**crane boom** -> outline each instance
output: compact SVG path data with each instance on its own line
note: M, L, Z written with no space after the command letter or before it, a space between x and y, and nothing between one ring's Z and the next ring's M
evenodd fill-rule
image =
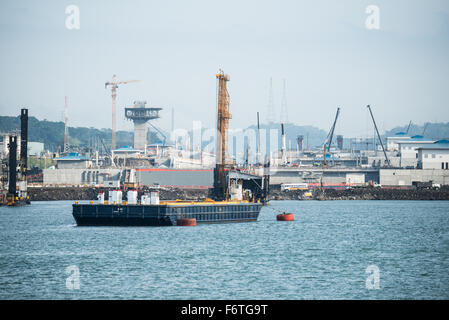
M340 112L340 108L337 108L337 110L334 122L328 135L328 148L327 146L328 151L329 151L333 138L335 128L337 120L338 120L339 114Z
M105 89L109 86L111 87L112 107L112 137L111 148L113 151L116 147L116 98L117 94L116 92L119 84L125 84L133 82L138 82L142 80L133 80L121 81L117 81L116 76L117 75L113 75L112 80L111 82L106 82L105 85Z
M141 80L129 80L127 81L123 81L117 82L117 86L119 84L125 84L130 83L141 82Z
M390 166L390 160L389 160L382 142L382 140L379 133L374 117L372 111L369 104L367 107L370 113L375 129L379 140L384 154L386 160L387 166Z
M149 121L150 126L154 128L161 136L163 139L163 146L165 146L166 145L167 135L159 128L150 122Z
M323 167L327 167L327 163L326 159L327 153L330 149L336 124L337 121L339 116L340 110L340 108L337 108L335 119L327 136L324 142L323 147Z
M412 121L410 121L408 126L407 129L406 134L408 134L410 127L412 123Z
M111 153L109 149L104 142L104 141L100 135L98 133L98 137L100 140L107 155L110 157L112 165L115 166L114 160Z
M422 136L424 136L424 135L429 123L427 121L424 127L422 132Z

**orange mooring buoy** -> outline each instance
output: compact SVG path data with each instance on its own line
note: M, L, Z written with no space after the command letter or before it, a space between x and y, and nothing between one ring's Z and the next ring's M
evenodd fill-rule
M277 217L277 221L293 221L294 219L294 215L291 213L281 213L283 214L278 214Z
M175 222L177 222L177 226L196 226L196 219L194 218L180 218Z

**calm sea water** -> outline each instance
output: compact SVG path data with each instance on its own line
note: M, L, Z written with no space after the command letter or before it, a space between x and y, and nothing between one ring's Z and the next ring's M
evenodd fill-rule
M77 227L71 215L71 201L35 202L30 206L18 208L0 207L0 299L259 299L449 299L449 201L272 201L272 207L295 213L295 222L276 222L274 210L263 208L258 222L187 227ZM80 289L69 290L66 285L67 266L75 266L79 269ZM365 271L372 264L379 269L379 289L367 289L366 282L370 274Z

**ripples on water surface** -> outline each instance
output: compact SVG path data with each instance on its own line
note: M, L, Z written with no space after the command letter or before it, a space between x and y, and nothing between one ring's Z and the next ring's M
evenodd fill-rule
M35 202L30 206L18 208L0 207L0 299L88 299L97 298L115 299L300 299L449 299L449 201L272 201L272 207L295 213L295 222L276 222L274 210L263 208L258 222L214 225L199 225L195 227L76 227L71 212L71 202ZM373 264L380 268L380 290L366 290L366 267ZM74 264L80 269L80 290L67 290L65 268Z

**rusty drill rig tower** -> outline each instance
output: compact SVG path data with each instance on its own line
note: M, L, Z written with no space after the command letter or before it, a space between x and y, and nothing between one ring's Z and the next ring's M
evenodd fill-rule
M226 194L227 194L225 169L230 163L227 158L227 140L229 121L232 117L229 111L230 99L227 87L227 83L230 79L229 75L225 74L222 69L216 74L217 82L217 126L216 149L216 166L214 172L214 197L218 200L222 200L226 199Z

